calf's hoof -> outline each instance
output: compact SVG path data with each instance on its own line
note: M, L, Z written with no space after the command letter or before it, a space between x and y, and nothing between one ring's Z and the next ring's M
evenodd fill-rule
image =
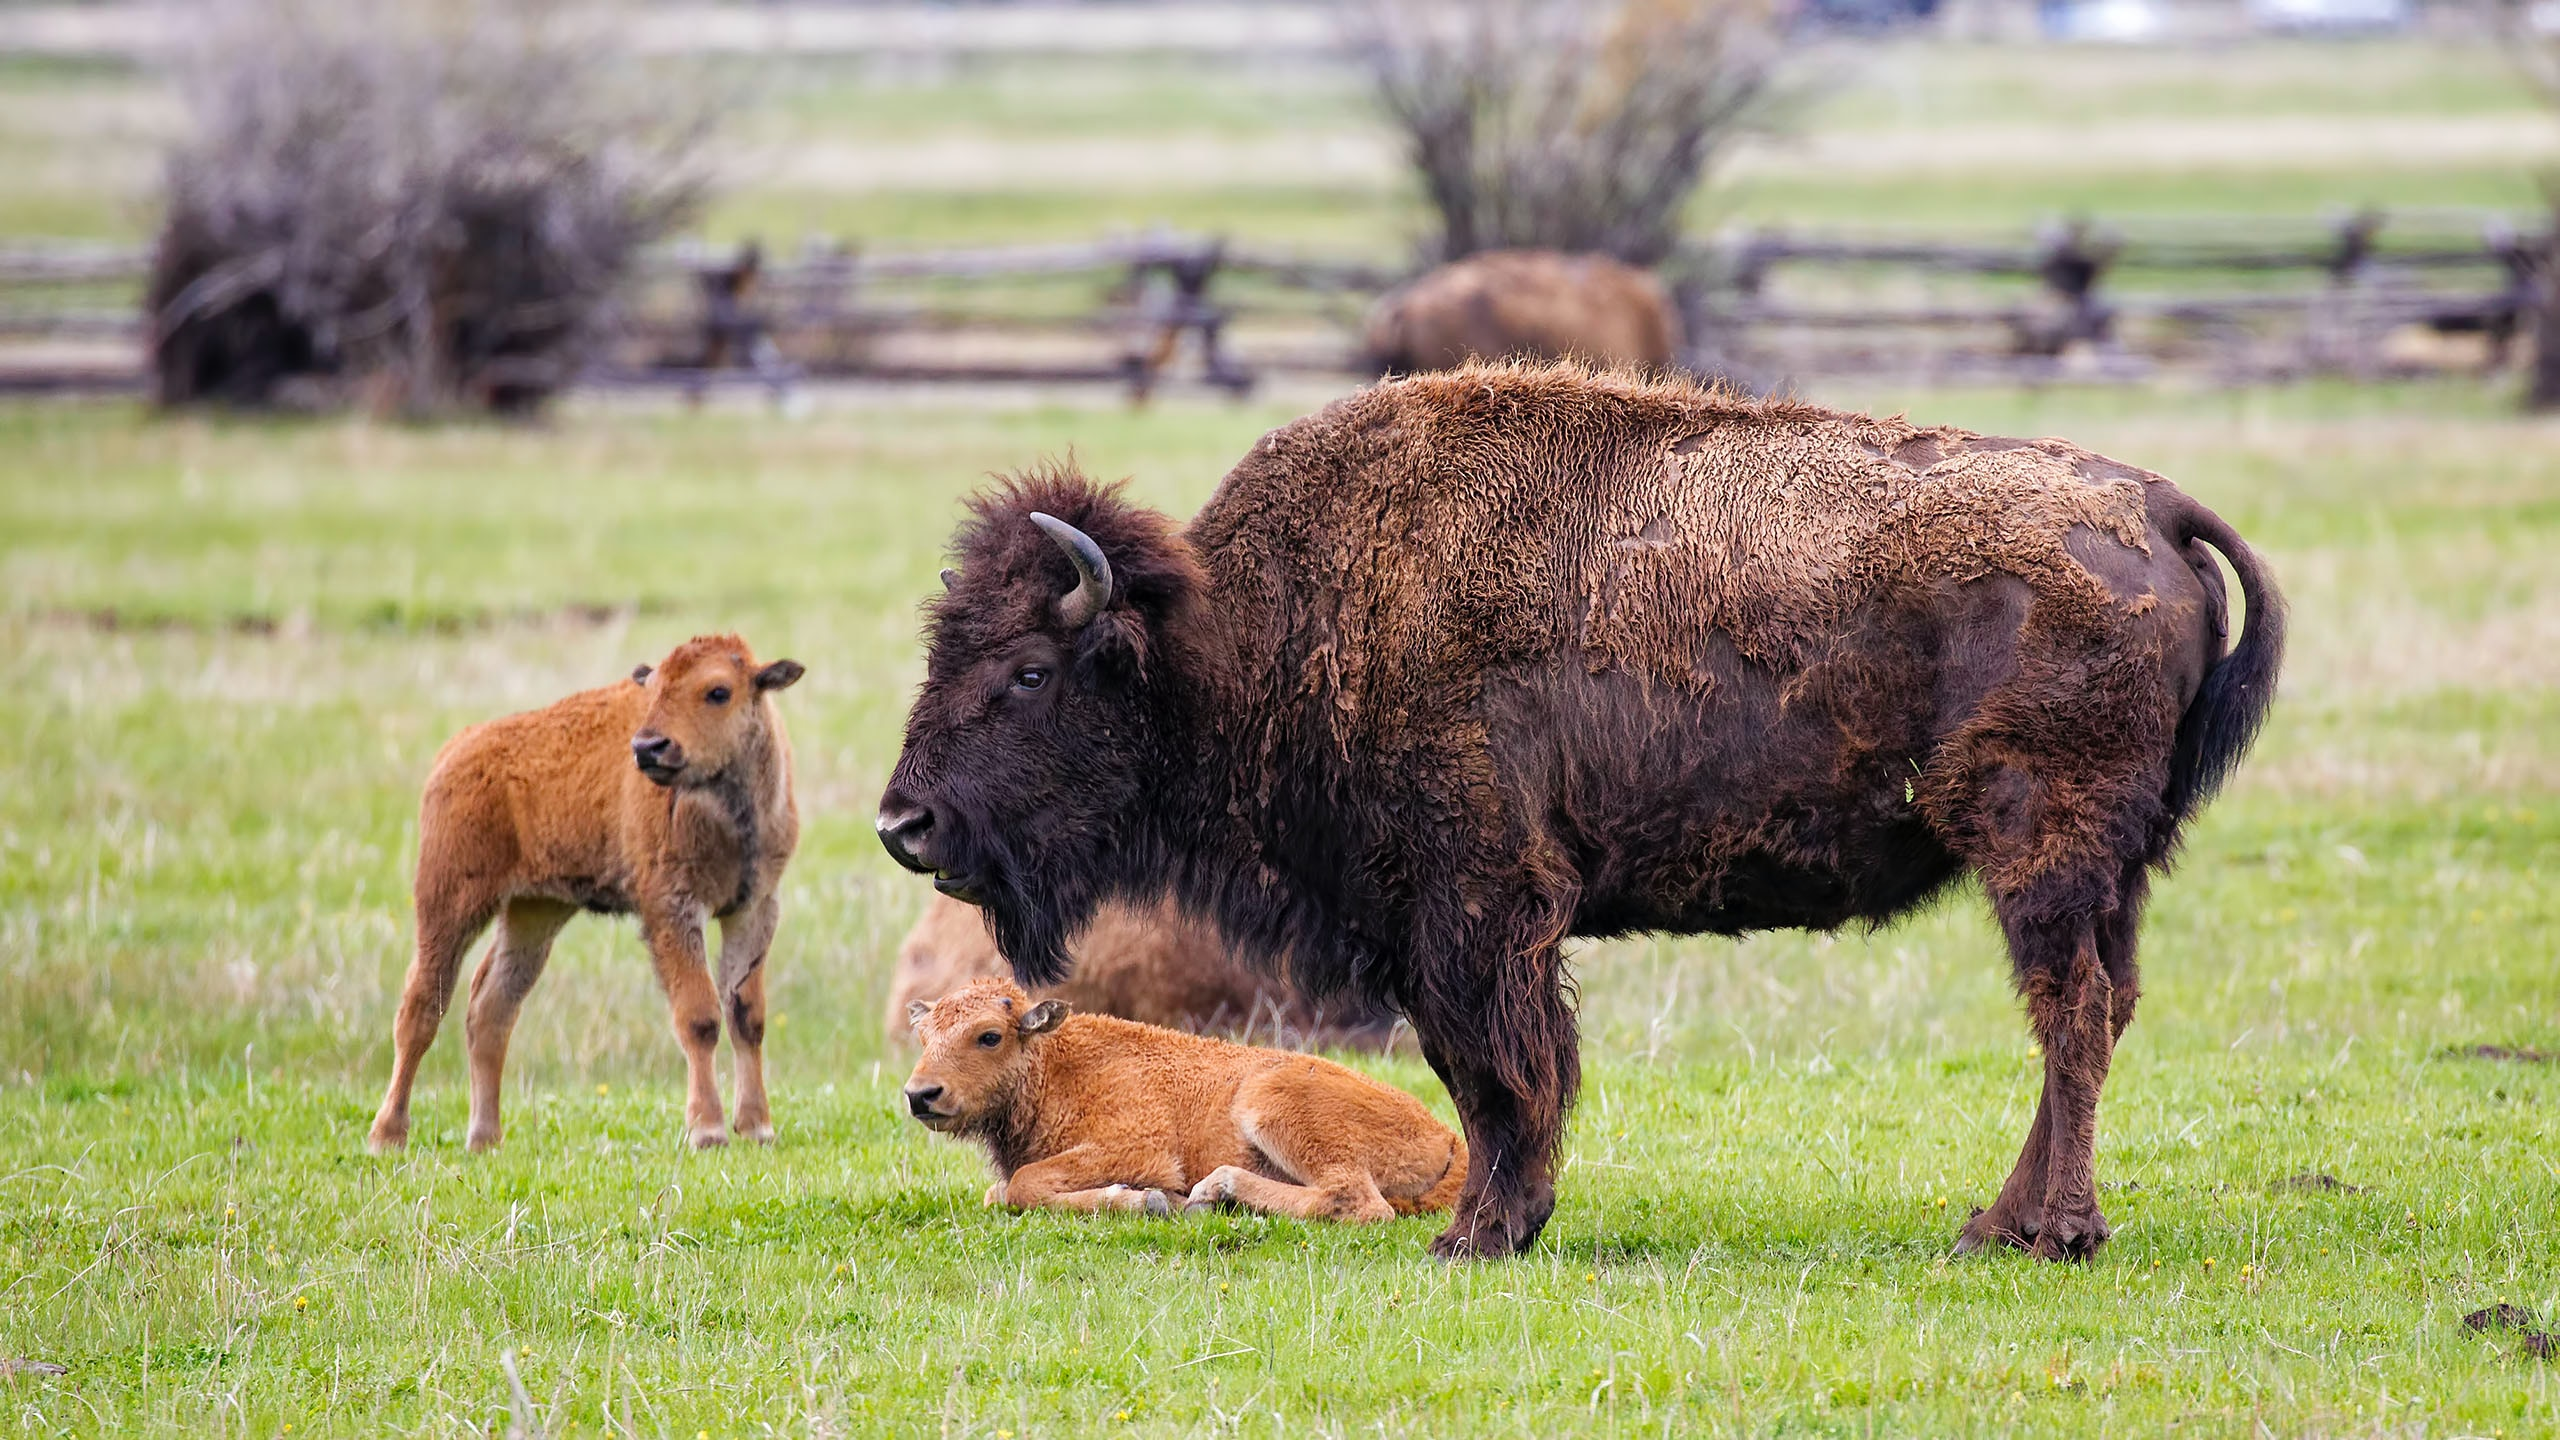
M1170 1217L1176 1211L1172 1198L1165 1190L1150 1188L1144 1192L1142 1204L1143 1212L1148 1216L1160 1218Z
M494 1125L485 1128L475 1125L470 1128L466 1136L466 1150L475 1153L483 1153L496 1149L502 1141L502 1130Z
M759 1145L772 1145L775 1140L775 1129L769 1121L752 1124L741 1123L735 1127L735 1133L740 1137Z
M724 1147L728 1144L729 1134L724 1125L693 1126L689 1134L689 1142L692 1148L698 1151Z
M1235 1202L1237 1171L1233 1166L1220 1166L1194 1185L1183 1203L1186 1210L1201 1210Z
M389 1126L377 1121L370 1132L366 1141L368 1153L378 1156L399 1154L405 1150L408 1140L407 1125Z
M992 1184L982 1197L982 1205L990 1208L1003 1207L1006 1203L1007 1182L999 1181Z

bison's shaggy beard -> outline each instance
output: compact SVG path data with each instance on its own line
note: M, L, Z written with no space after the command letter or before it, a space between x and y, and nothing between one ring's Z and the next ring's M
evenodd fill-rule
M1053 865L1007 826L973 815L955 830L967 837L965 845L948 859L946 871L971 887L962 897L982 909L998 948L1024 987L1050 986L1065 980L1072 966L1065 942L1089 923L1104 897L1080 867Z

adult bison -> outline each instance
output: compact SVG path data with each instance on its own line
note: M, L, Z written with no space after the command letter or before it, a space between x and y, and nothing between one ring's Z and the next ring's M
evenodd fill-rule
M1378 302L1367 321L1364 344L1375 371L1392 375L1447 369L1475 360L1576 358L1606 365L1669 366L1678 357L1683 331L1678 309L1655 276L1607 256L1536 250L1486 251L1435 269Z
M1057 976L1064 939L1104 900L1175 896L1318 993L1345 986L1402 1007L1464 1120L1471 1169L1440 1255L1502 1256L1530 1244L1552 1211L1554 1154L1578 1078L1577 1035L1560 948L1566 936L1884 922L1973 871L1991 898L2045 1062L2043 1098L2013 1174L1960 1240L2082 1258L2108 1238L2091 1167L2096 1106L2115 1040L2134 1014L2138 908L2181 827L2241 756L2268 705L2282 650L2281 602L2264 568L2225 523L2161 478L2059 442L2000 439L1567 368L1475 367L1371 388L1264 437L1187 527L1062 469L1029 473L974 499L951 586L929 606L929 664L878 824L892 855L990 912L1004 951L1028 982ZM2223 581L2207 544L2229 561L2248 603L2246 633L2227 655Z

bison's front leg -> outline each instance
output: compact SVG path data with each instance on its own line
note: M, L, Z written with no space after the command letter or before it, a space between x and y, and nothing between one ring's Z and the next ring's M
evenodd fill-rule
M1511 956L1508 969L1484 976L1480 993L1452 1000L1445 992L1414 1007L1412 1019L1423 1050L1459 1112L1469 1152L1469 1169L1449 1227L1431 1243L1432 1253L1444 1259L1489 1259L1514 1255L1533 1244L1555 1207L1554 1170L1564 1120L1579 1084L1578 1036L1575 1017L1562 992L1560 950L1550 945L1545 956Z

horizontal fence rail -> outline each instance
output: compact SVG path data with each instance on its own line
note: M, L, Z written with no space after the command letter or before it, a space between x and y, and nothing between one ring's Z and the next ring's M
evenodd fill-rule
M1692 367L1762 386L1838 374L2130 378L2186 367L2233 379L2331 373L2373 376L2454 365L2498 368L2530 330L2536 279L2552 245L2546 227L2488 211L2369 211L2321 222L2216 218L2068 224L2005 240L1771 230L1731 231L1686 247L1663 265L1689 325ZM1411 268L1160 230L1083 242L893 250L812 241L785 256L693 243L653 250L627 288L614 341L584 379L591 385L763 385L779 391L808 379L1109 381L1141 395L1174 380L1242 391L1263 373L1359 371L1358 325L1369 303L1412 276ZM130 389L142 384L150 325L139 303L151 256L140 246L0 243L0 390Z

